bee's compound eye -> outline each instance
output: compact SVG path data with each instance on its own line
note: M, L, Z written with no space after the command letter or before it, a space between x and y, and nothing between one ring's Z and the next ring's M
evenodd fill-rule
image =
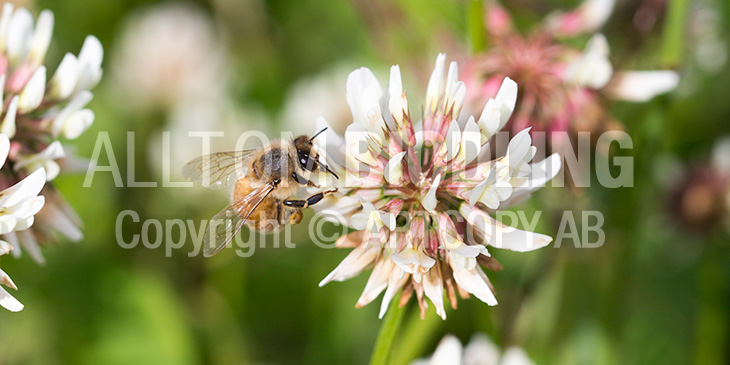
M298 150L298 160L301 168L309 171L313 171L314 169L314 161L310 158L309 154L301 150Z

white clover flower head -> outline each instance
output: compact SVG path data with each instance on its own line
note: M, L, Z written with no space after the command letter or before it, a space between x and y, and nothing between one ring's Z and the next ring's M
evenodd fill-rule
M28 9L16 8L11 4L3 4L0 20L0 102L3 117L0 121L0 132L9 143L5 156L9 163L2 167L3 176L0 180L0 189L10 192L19 189L13 196L26 196L28 186L34 187L29 191L37 196L39 192L32 189L43 187L44 204L37 198L33 206L9 204L1 207L6 214L0 220L0 235L14 248L12 252L14 256L20 255L22 249L38 262L44 262L38 245L47 240L55 240L55 232L72 240L81 239L79 219L68 204L50 182L60 174L67 159L73 159L63 145L62 139L76 139L94 123L94 113L86 106L94 96L89 90L98 84L102 75L103 46L95 36L86 36L78 54L66 53L57 67L53 69L46 66L45 57L51 42L54 22L53 13L47 10L41 12L36 22ZM37 185L40 177L49 183ZM40 205L45 207L41 213L34 209ZM27 231L33 220L37 220L35 226Z
M422 122L414 124L402 84L400 67L392 66L388 88L382 88L369 68L356 69L347 79L347 98L354 122L348 127L344 137L327 134L317 140L322 154L342 178L328 182L338 186L340 194L326 199L313 208L340 212L355 231L341 238L337 247L355 247L349 256L319 284L345 280L374 264L373 271L357 306L367 305L385 290L380 314L381 318L397 291L402 289L401 304L415 291L423 314L428 297L435 306L438 315L445 319L443 294L446 290L452 306L456 305L456 293L473 295L490 305L498 304L492 286L479 264L493 260L486 246L509 249L522 252L543 247L551 241L549 237L506 226L491 218L489 212L503 209L522 199L554 177L560 168L560 159L556 154L537 164L529 164L536 153L528 130L520 132L511 140L504 156L491 160L485 157L489 150L489 141L507 122L516 105L517 85L506 77L496 97L489 100L480 117L463 118L467 123L458 123L466 92L464 83L458 80L458 65L452 61L445 75L445 55L440 54L428 85Z

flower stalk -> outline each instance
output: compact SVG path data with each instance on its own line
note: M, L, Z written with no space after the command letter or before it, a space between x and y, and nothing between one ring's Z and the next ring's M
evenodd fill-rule
M472 52L474 53L479 52L484 50L486 46L486 38L483 2L482 0L471 0L468 2L467 15L467 34Z
M662 61L664 67L675 68L681 64L682 56L685 51L684 46L685 29L686 21L686 16L689 12L689 2L686 0L672 0L667 5L667 19L664 25L662 45Z
M406 306L401 306L397 301L393 301L390 306L391 308L387 313L381 325L371 357L370 364L373 365L381 365L390 363L391 351L406 312Z

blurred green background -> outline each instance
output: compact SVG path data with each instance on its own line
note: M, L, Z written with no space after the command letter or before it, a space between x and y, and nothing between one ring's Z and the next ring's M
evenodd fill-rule
M444 333L454 333L465 343L474 332L484 331L500 345L522 345L535 362L551 364L678 363L722 364L730 360L730 249L727 225L686 229L673 218L672 187L679 182L674 166L696 166L708 162L714 141L730 132L730 73L726 64L713 71L704 70L693 57L688 25L680 64L666 65L662 56L666 2L660 0L620 1L604 30L612 48L611 59L618 68L677 67L683 77L678 90L644 104L612 103L612 110L633 140L634 174L634 188L606 189L596 184L578 194L558 187L541 189L524 209L545 211L537 231L554 236L563 209L603 211L607 243L597 249L576 249L569 243L524 254L493 250L505 270L489 274L496 287L499 306L489 307L475 299L462 300L443 322L433 312L421 321L412 305L393 351L397 364L431 353ZM353 307L369 275L365 272L353 280L318 288L316 284L346 256L346 250L326 250L302 241L295 250L272 247L258 248L253 258L240 258L230 249L212 259L190 256L191 240L167 258L164 247L120 249L114 234L117 215L126 208L139 212L141 219L207 219L227 203L225 193L204 191L200 188L116 188L110 173L97 173L90 187L83 187L84 175L62 175L56 182L85 222L85 240L46 247L47 266L39 266L28 257L2 259L2 267L21 289L13 294L27 306L21 313L0 312L0 363L52 364L57 363L367 363L378 331L377 303L357 310ZM466 53L466 1L402 0L393 2L356 0L326 3L312 0L215 0L183 3L209 21L222 50L221 87L208 95L225 101L231 131L263 128L275 136L286 127L284 112L293 86L317 75L364 66L383 71L393 63L412 70L405 82L425 91L425 80L437 52ZM140 75L115 74L115 62L123 51L120 40L127 23L161 3L131 0L40 0L24 2L36 14L44 8L55 12L55 28L47 63L54 70L65 51L77 52L87 34L95 34L105 46L104 77L94 92L95 125L75 142L77 154L90 158L99 132L108 132L125 182L128 178L127 164L132 158L137 181L162 181L154 140L176 120L165 100L138 107L121 88L124 79L156 76L139 69ZM508 4L520 27L528 28L552 10L573 8L578 1L520 1ZM707 0L720 18L720 35L725 38L730 8L725 2ZM638 9L654 10L655 23L642 31L632 25ZM141 222L123 224L125 240L140 232ZM127 131L135 131L135 150L128 151ZM306 236L307 225L294 227L294 235ZM331 76L344 87L346 74ZM332 103L345 104L343 93Z

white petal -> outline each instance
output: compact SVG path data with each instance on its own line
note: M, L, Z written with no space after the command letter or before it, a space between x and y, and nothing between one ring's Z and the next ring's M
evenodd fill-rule
M495 344L483 333L478 333L473 335L464 350L464 360L463 365L468 365L491 364L496 365L500 364L500 348Z
M45 196L36 196L24 200L12 207L12 209L6 209L7 211L11 211L16 220L16 225L15 230L20 231L29 227L32 222L27 222L27 220L31 218L41 210L45 202Z
M376 141L373 143L380 143L380 139L378 135L364 129L366 128L361 124L354 123L347 127L345 134L345 140L350 156L370 166L375 166L377 162L370 151L372 141Z
M512 169L519 167L520 164L529 158L532 158L531 154L532 140L530 134L531 126L519 132L510 140L507 151L505 155L505 160Z
M402 82L400 70L398 65L393 65L390 70L389 90L389 94L391 101L393 97L400 97L403 92Z
M498 305L497 301L488 284L488 279L479 266L477 266L470 270L465 269L461 271L454 267L453 275L456 282L461 288L470 293L479 299L491 306ZM452 269L454 266L452 262Z
M385 122L382 115L380 107L380 100L382 97L382 92L379 88L367 87L362 92L361 108L364 113L364 126L366 126L368 130L380 136L383 136L383 129L386 128Z
M79 77L79 64L77 58L71 53L65 54L54 75L49 82L49 95L51 98L64 99L71 95L71 94L76 88Z
M6 135L2 134L0 134L0 167L4 166L4 164L8 156L9 151L10 147L10 143L9 139Z
M428 272L430 268L432 268L436 261L432 258L428 256L420 249L415 249L412 243L409 242L408 246L401 251L392 254L392 261L404 271L411 274L418 275Z
M679 81L679 75L673 71L632 71L628 72L622 72L616 76L616 82L609 85L608 91L613 97L618 99L636 102L644 102L649 100L655 96L661 94L674 90L677 86Z
M379 314L379 318L383 318L388 309L389 305L393 298L406 282L410 278L410 274L406 274L399 268L395 267L392 272L389 279L387 288L382 300Z
M462 346L458 339L452 335L445 335L437 347L429 362L430 365L462 364Z
M392 157L386 165L384 171L384 176L387 182L396 185L400 184L403 176L402 165L402 160L406 153L404 150L403 152L399 153Z
M460 212L467 221L472 226L480 233L485 236L486 243L490 246L520 252L525 252L530 251L544 247L552 241L551 237L542 234L521 230L504 224L494 219L487 213L477 208L473 208L466 204L460 205Z
M10 252L13 248L13 246L7 242L5 241L0 240L0 256L4 255Z
M74 112L70 114L66 120L62 131L65 138L70 139L74 139L78 137L91 126L94 120L94 112L88 109L83 109Z
M444 94L447 98L451 99L452 95L453 95L459 81L458 78L458 66L456 62L452 61L449 66L446 82L444 88Z
M438 103L442 96L444 91L444 74L445 54L441 52L437 57L435 64L435 66L428 83L426 95L426 108L427 112L433 113L438 105Z
M525 350L517 347L509 347L505 352L501 360L500 365L534 365L534 362L530 360Z
M10 21L13 14L14 6L10 3L4 3L2 11L2 16L0 19L0 52L6 52L6 42Z
M497 106L497 102L491 97L487 102L480 116L478 123L480 128L484 135L482 142L483 143L498 131L501 129L501 117Z
M52 126L52 132L54 136L58 136L62 131L69 115L81 109L89 103L93 99L93 94L86 90L84 90L77 93L71 100L56 116L53 121Z
M361 307L366 305L373 301L382 291L386 289L388 282L394 266L393 261L388 258L390 257L383 257L375 265L361 296L357 302L357 306Z
M531 173L523 183L515 186L510 198L502 202L501 207L505 209L524 200L533 192L544 186L547 182L553 179L559 173L562 163L559 153L555 153L542 161L531 164Z
M366 244L362 244L351 251L336 268L319 283L320 288L321 287L332 281L343 281L353 277L360 273L361 271L375 260L380 253L380 249Z
M461 142L461 131L457 121L453 120L450 125L446 133L444 142L443 142L446 147L447 152L446 157L446 161L451 161L455 157L459 150Z
M378 217L380 222L384 225L391 231L395 230L396 224L396 219L395 215L390 213L378 211L377 214Z
M45 66L40 66L35 71L19 95L18 109L23 113L27 113L37 108L40 104L42 102L45 91L46 79L46 70Z
M436 196L437 191L441 181L441 174L437 175L432 184L426 195L423 199L421 203L426 210L430 212L434 212L436 207L438 203Z
M60 141L54 141L42 151L39 153L20 158L13 167L16 171L23 169L30 171L34 171L41 168L45 168L47 182L53 179L58 175L60 168L55 160L66 156Z
M6 74L4 73L0 75L0 105L4 105L4 92L6 81Z
M45 10L40 13L33 37L30 50L27 58L35 65L41 64L47 52L53 30L54 17L52 12L48 10Z
M464 164L468 164L478 157L481 150L481 133L479 127L476 123L473 116L471 116L465 126L461 140L460 154L463 154Z
M431 269L426 272L422 282L424 293L431 301L434 305L437 313L441 318L445 320L446 316L443 299L443 282L439 272L435 269Z
M470 206L474 206L477 202L479 202L482 196L486 189L488 182L489 181L485 179L472 189L469 196L469 200L468 202Z
M46 175L44 169L40 169L35 171L21 181L10 187L0 192L0 207L11 207L28 198L38 196L46 181Z
M466 87L464 82L459 81L456 85L453 93L450 97L449 105L446 112L451 112L456 119L459 115L465 99L466 95Z
M517 83L508 77L505 77L495 98L495 100L499 108L500 116L500 124L496 131L500 130L506 124L515 108L518 91Z
M17 66L20 62L24 60L30 46L33 30L33 16L26 8L18 8L12 15L9 21L6 41L7 53L11 66Z
M603 88L609 81L613 73L613 68L608 58L609 48L605 37L601 34L595 34L588 43L583 53L570 63L566 71L566 80L577 84L595 89Z
M82 47L78 57L79 71L79 76L76 91L87 90L94 87L98 83L101 78L102 73L101 66L103 58L103 48L100 41L95 36L87 36Z
M582 21L581 31L586 32L592 32L600 28L610 16L614 7L615 0L585 0L577 9L579 15Z
M7 292L3 287L0 287L0 305L10 311L15 312L21 311L24 307L22 303L21 303Z
M370 69L363 67L350 73L347 79L346 94L346 99L352 113L354 122L366 126L366 110L363 109L362 102L363 91L370 88L378 100L382 95L382 90L376 78Z
M14 96L9 105L5 116L3 119L2 124L0 124L0 133L1 133L11 138L15 135L16 129L16 118L18 106L18 95Z
M367 228L370 217L370 213L355 213L357 214L353 214L350 220L350 223L352 227L358 230L363 230Z

